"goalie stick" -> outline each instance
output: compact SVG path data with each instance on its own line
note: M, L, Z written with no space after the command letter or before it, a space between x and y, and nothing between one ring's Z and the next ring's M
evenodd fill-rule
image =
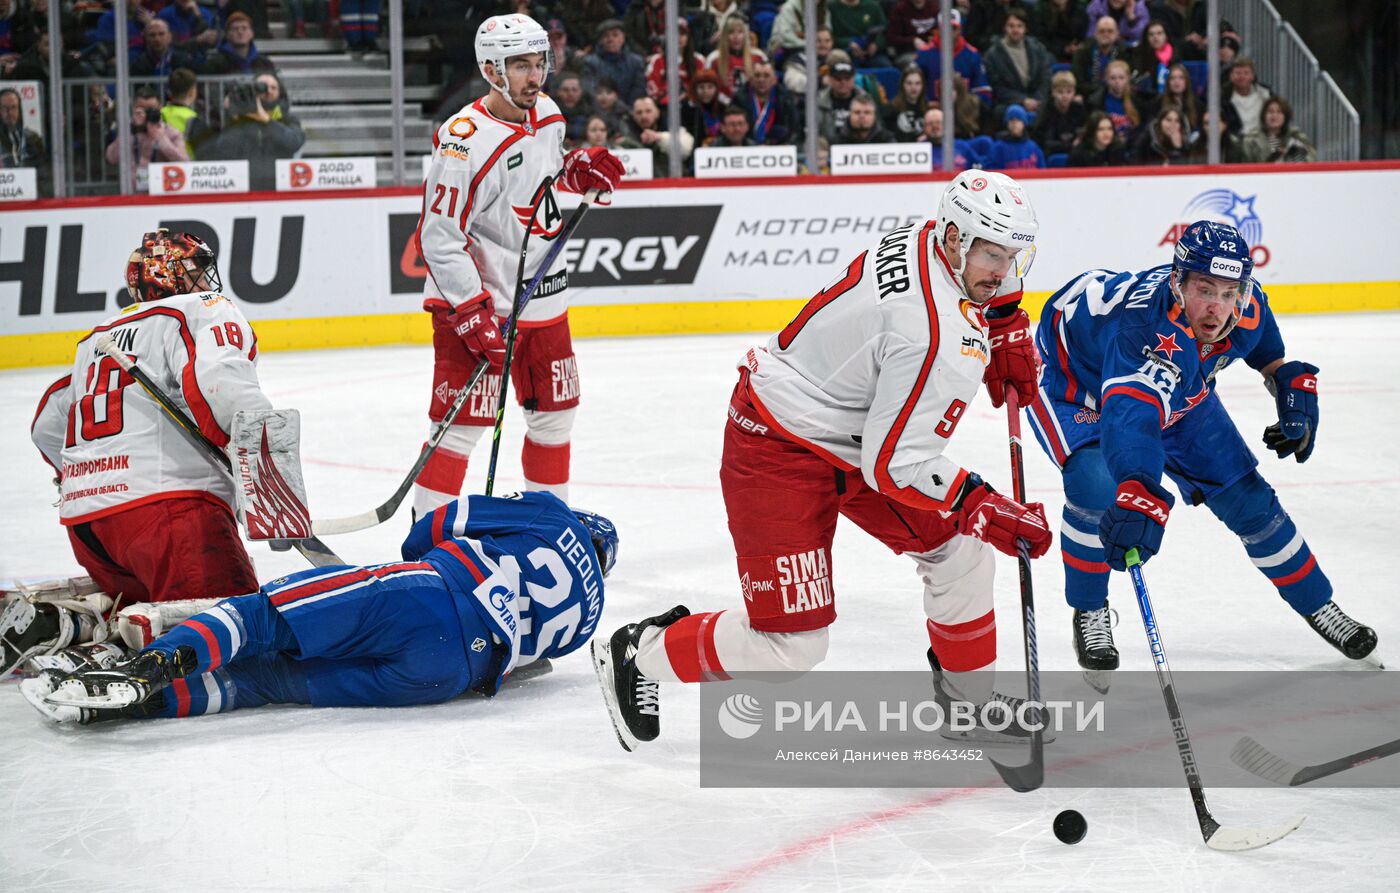
M1224 827L1214 819L1208 808L1198 766L1176 695L1168 662L1143 575L1139 553L1135 547L1127 552L1126 565L1132 581L1147 637L1153 656L1158 681L1161 688L1201 833L1207 846L1215 850L1235 852L1256 849L1273 843L1295 830L1303 823L1305 816L1296 816L1284 824L1268 828Z
M229 456L208 438L189 417L156 382L125 353L119 349L111 335L107 332L94 343L97 350L115 361L122 370L128 374L157 402L197 448L233 479L236 488L238 484ZM316 537L286 541L269 541L275 544L287 542L315 567L345 565L344 561Z
M1281 785L1299 786L1400 752L1400 738L1383 744L1326 762L1307 766L1291 763L1277 756L1249 736L1244 736L1238 740L1229 757L1235 764L1258 777Z

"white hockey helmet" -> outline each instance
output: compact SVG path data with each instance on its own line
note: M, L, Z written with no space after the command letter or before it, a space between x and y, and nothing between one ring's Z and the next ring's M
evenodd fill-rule
M1007 175L996 171L968 170L957 175L943 193L938 209L935 235L941 246L949 223L957 226L963 248L960 261L953 273L960 287L967 288L961 279L968 251L974 239L981 239L1017 251L1009 275L1024 277L1028 272L1034 259L1038 222L1033 208L1019 183Z
M511 57L532 53L542 53L545 58L546 70L552 69L552 55L547 31L531 17L519 14L495 15L485 20L477 29L474 46L479 70L492 88L502 93L505 99L512 104L504 79L506 61ZM492 63L502 83L496 83L486 71L486 63Z

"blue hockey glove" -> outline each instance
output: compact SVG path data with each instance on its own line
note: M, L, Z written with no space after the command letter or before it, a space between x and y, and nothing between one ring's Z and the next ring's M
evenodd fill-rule
M1119 483L1114 504L1106 510L1100 522L1099 533L1105 552L1105 560L1113 570L1126 571L1126 552L1137 547L1143 564L1159 551L1170 509L1175 499L1157 483L1143 478L1131 477Z
M1280 366L1266 385L1276 400L1279 422L1264 429L1264 443L1282 459L1292 454L1299 463L1306 461L1314 447L1319 418L1316 375L1320 369L1314 365L1292 360Z

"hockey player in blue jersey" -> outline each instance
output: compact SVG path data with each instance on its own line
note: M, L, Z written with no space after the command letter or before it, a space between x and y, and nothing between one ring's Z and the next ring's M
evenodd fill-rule
M546 491L503 498L469 496L442 506L415 522L402 547L403 562L365 567L318 568L273 580L255 593L227 599L171 629L129 660L109 668L92 667L65 676L52 669L20 684L27 699L51 720L86 723L125 716L158 717L198 715L274 703L296 703L317 706L397 706L445 702L471 689L492 696L507 675L533 661L565 655L581 647L594 633L603 605L603 578L615 562L618 540L613 524L599 515L575 511Z
M1036 340L1044 365L1038 398L1029 409L1031 424L1044 449L1062 470L1065 499L1061 537L1067 600L1074 609L1073 633L1080 666L1095 671L1116 669L1120 660L1113 643L1107 600L1109 569L1124 571L1126 553L1135 547L1144 562L1158 552L1174 498L1161 484L1165 473L1191 505L1205 504L1241 541L1250 559L1315 631L1350 659L1362 659L1376 647L1377 633L1346 615L1332 599L1332 587L1300 532L1256 467L1257 462L1215 391L1215 377L1238 358L1260 373L1276 402L1279 421L1266 429L1263 442L1280 457L1306 461L1315 445L1319 414L1315 366L1289 358L1265 292L1252 278L1251 250L1237 230L1227 225L1200 220L1187 228L1176 244L1173 263L1135 273L1088 270L1051 296L1040 318Z

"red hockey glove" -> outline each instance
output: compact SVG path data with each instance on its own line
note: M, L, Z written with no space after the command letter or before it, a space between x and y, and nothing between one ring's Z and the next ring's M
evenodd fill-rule
M625 171L625 167L620 160L604 147L578 147L564 157L562 176L563 189L583 195L594 189L604 192L612 192L616 190Z
M505 354L505 341L495 319L492 298L488 297L462 305L446 316L446 321L460 338L474 361L478 363L484 358L489 360L491 373L497 372L504 368Z
M1017 556L1017 539L1025 540L1029 557L1037 558L1046 553L1053 541L1042 503L1032 503L1024 505L1000 494L974 474L969 474L959 499L957 510L961 517L959 528L963 533L979 538L1008 555Z
M989 319L990 341L990 361L984 374L984 381L994 407L1001 407L1005 401L1005 384L1009 382L1017 394L1019 407L1027 407L1035 400L1037 393L1039 365L1038 352L1032 340L1028 314L1020 308L1005 318Z

